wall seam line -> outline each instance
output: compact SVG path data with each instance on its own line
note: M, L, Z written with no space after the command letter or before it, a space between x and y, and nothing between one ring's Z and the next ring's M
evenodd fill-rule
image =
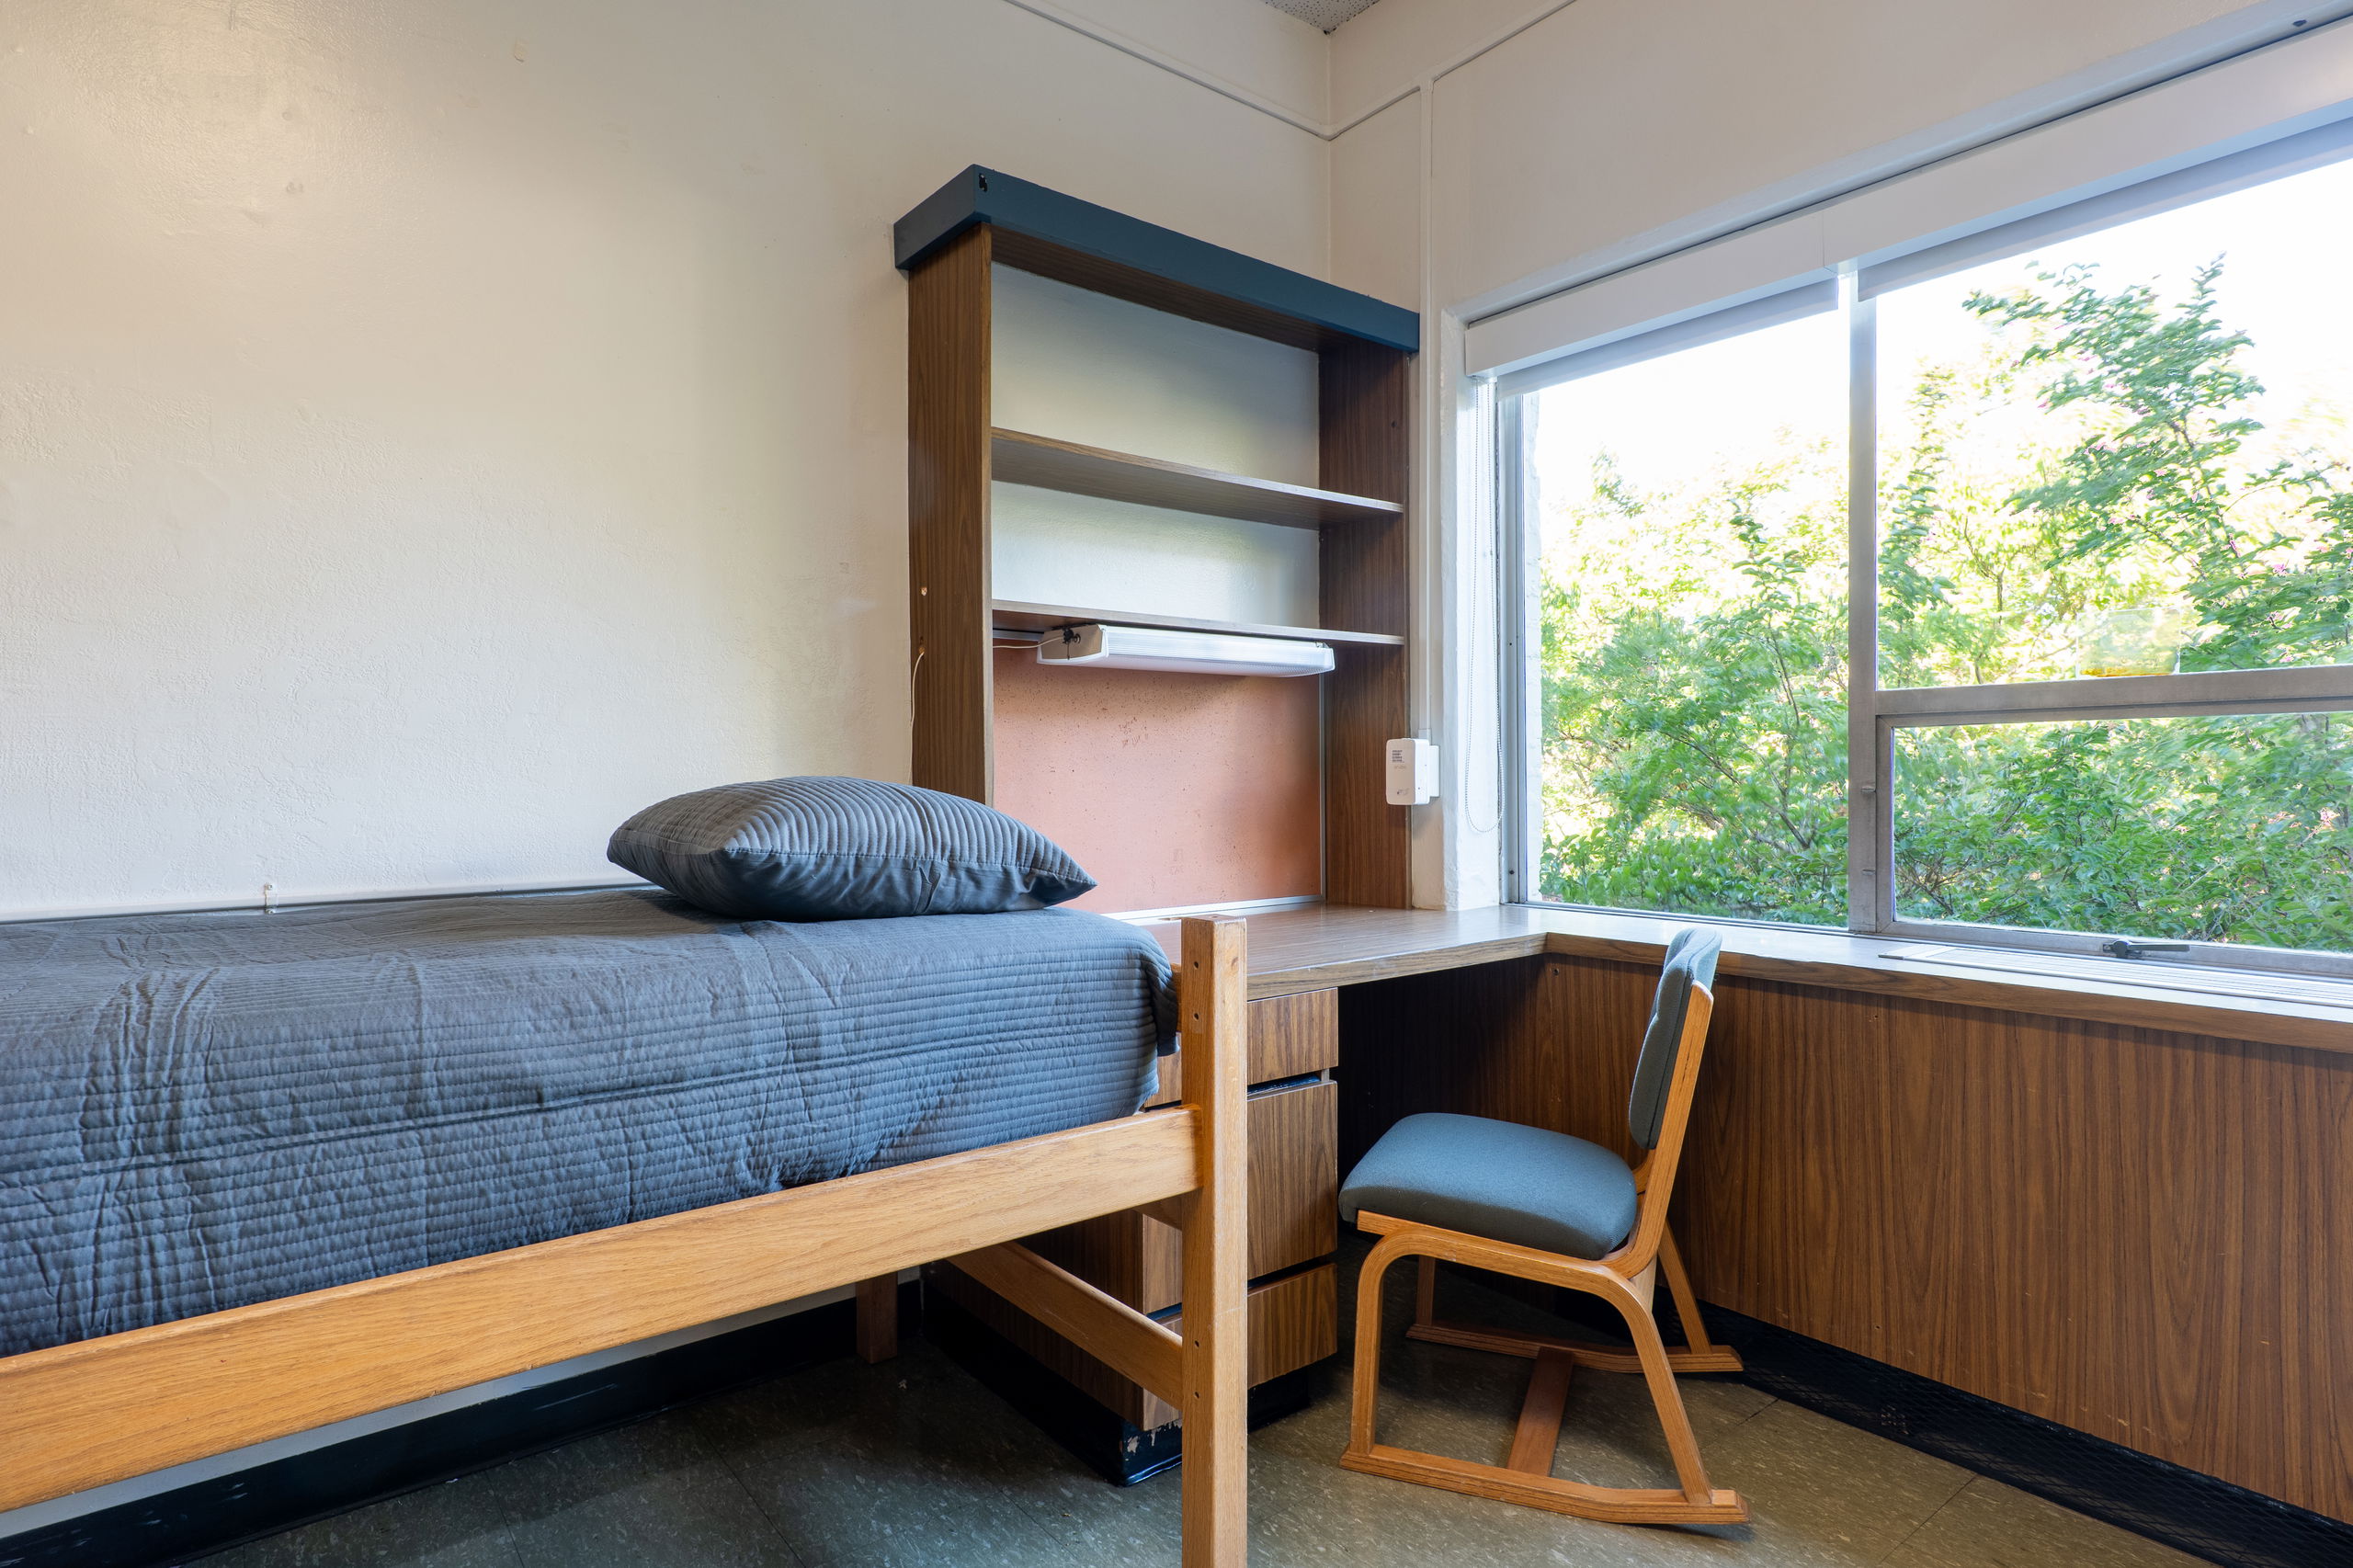
M1264 114L1329 142L1416 94L1427 94L1436 82L1575 4L1577 0L1556 0L1519 22L1511 25L1408 82L1389 90L1370 106L1343 119L1314 119L1201 67L1044 0L1003 0L1006 4ZM1326 34L1324 80L1329 101L1331 47Z
M1099 23L1070 13L1046 0L1004 0L1005 4L1061 27L1327 142L1337 135L1325 122L1313 119L1203 68L1190 64ZM1329 45L1324 48L1328 72Z
M1330 138L1336 138L1416 93L1429 94L1438 81L1575 4L1577 0L1553 0L1543 8L1418 75L1415 80L1392 90L1372 107L1331 124Z

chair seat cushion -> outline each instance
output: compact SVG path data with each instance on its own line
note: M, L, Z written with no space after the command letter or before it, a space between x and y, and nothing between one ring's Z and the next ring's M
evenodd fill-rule
M1583 1259L1598 1259L1620 1245L1631 1232L1638 1210L1633 1176L1623 1159L1597 1144L1563 1133L1477 1117L1428 1112L1404 1118L1385 1133L1350 1173L1340 1192L1340 1214L1352 1222L1361 1210Z

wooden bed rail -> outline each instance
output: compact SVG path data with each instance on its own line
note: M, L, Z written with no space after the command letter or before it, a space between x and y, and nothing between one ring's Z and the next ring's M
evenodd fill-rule
M952 1258L955 1267L1100 1360L1174 1405L1184 1397L1183 1339L1178 1334L1018 1244L1007 1243Z
M11 1507L893 1271L1001 1237L1011 1222L1026 1233L1094 1215L1119 1194L1146 1200L1193 1187L1197 1113L1187 1108L1033 1138L0 1359L0 1508Z
M1123 1366L1186 1411L1186 1568L1232 1568L1243 1562L1244 1403L1246 1391L1244 928L1238 918L1186 920L1181 987L1187 1096L1182 1106L0 1359L0 1510L13 1508L948 1256L997 1278L1005 1294L1086 1341L1115 1347ZM1016 1237L1172 1198L1185 1209L1187 1312L1181 1338L1007 1242Z

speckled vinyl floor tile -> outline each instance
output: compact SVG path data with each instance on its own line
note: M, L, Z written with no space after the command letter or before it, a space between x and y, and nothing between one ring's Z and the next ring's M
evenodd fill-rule
M665 1568L1176 1568L1182 1476L1174 1472L1124 1490L1103 1483L929 1345L912 1338L899 1359L876 1367L835 1361L209 1559L218 1568L553 1568L608 1563ZM1251 1529L1254 1568L2189 1568L2181 1555L1723 1379L1685 1379L1684 1392L1714 1483L1741 1490L1756 1512L1750 1525L1702 1530L1616 1527L1347 1471L1336 1463L1347 1437L1348 1374L1345 1357L1327 1367L1311 1407L1253 1434ZM1381 1416L1383 1439L1471 1459L1501 1460L1530 1369L1528 1361L1405 1340L1412 1275L1393 1273ZM1573 1383L1554 1471L1603 1484L1660 1484L1673 1472L1640 1380L1580 1370ZM1449 1315L1545 1327L1531 1305L1463 1278L1441 1287Z

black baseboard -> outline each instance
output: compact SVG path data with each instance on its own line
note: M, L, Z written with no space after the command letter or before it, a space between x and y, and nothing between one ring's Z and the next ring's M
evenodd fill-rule
M927 1296L925 1332L926 1338L1073 1455L1117 1485L1131 1485L1176 1465L1181 1458L1181 1430L1175 1423L1147 1431L1127 1422L939 1292ZM1313 1399L1323 1369L1319 1363L1258 1383L1250 1391L1247 1423L1254 1428L1304 1409Z
M2352 1526L1745 1315L1702 1302L1709 1335L1739 1352L1746 1367L1738 1378L1763 1392L2052 1501L2067 1508L2229 1568L2341 1568L2353 1562ZM1625 1343L1623 1325L1608 1306L1591 1296L1557 1290L1545 1304L1594 1336ZM1658 1303L1663 1330L1671 1344L1682 1335L1670 1301Z
M2352 1526L1741 1314L1702 1304L1710 1334L1738 1350L1746 1365L1743 1381L1777 1397L1883 1437L2190 1554L2233 1568L2336 1568L2353 1562Z
M755 1325L99 1511L0 1540L0 1568L150 1568L201 1556L639 1420L663 1410L852 1352L855 1306L846 1301ZM922 1311L920 1287L909 1282L900 1291L903 1322L913 1324Z

